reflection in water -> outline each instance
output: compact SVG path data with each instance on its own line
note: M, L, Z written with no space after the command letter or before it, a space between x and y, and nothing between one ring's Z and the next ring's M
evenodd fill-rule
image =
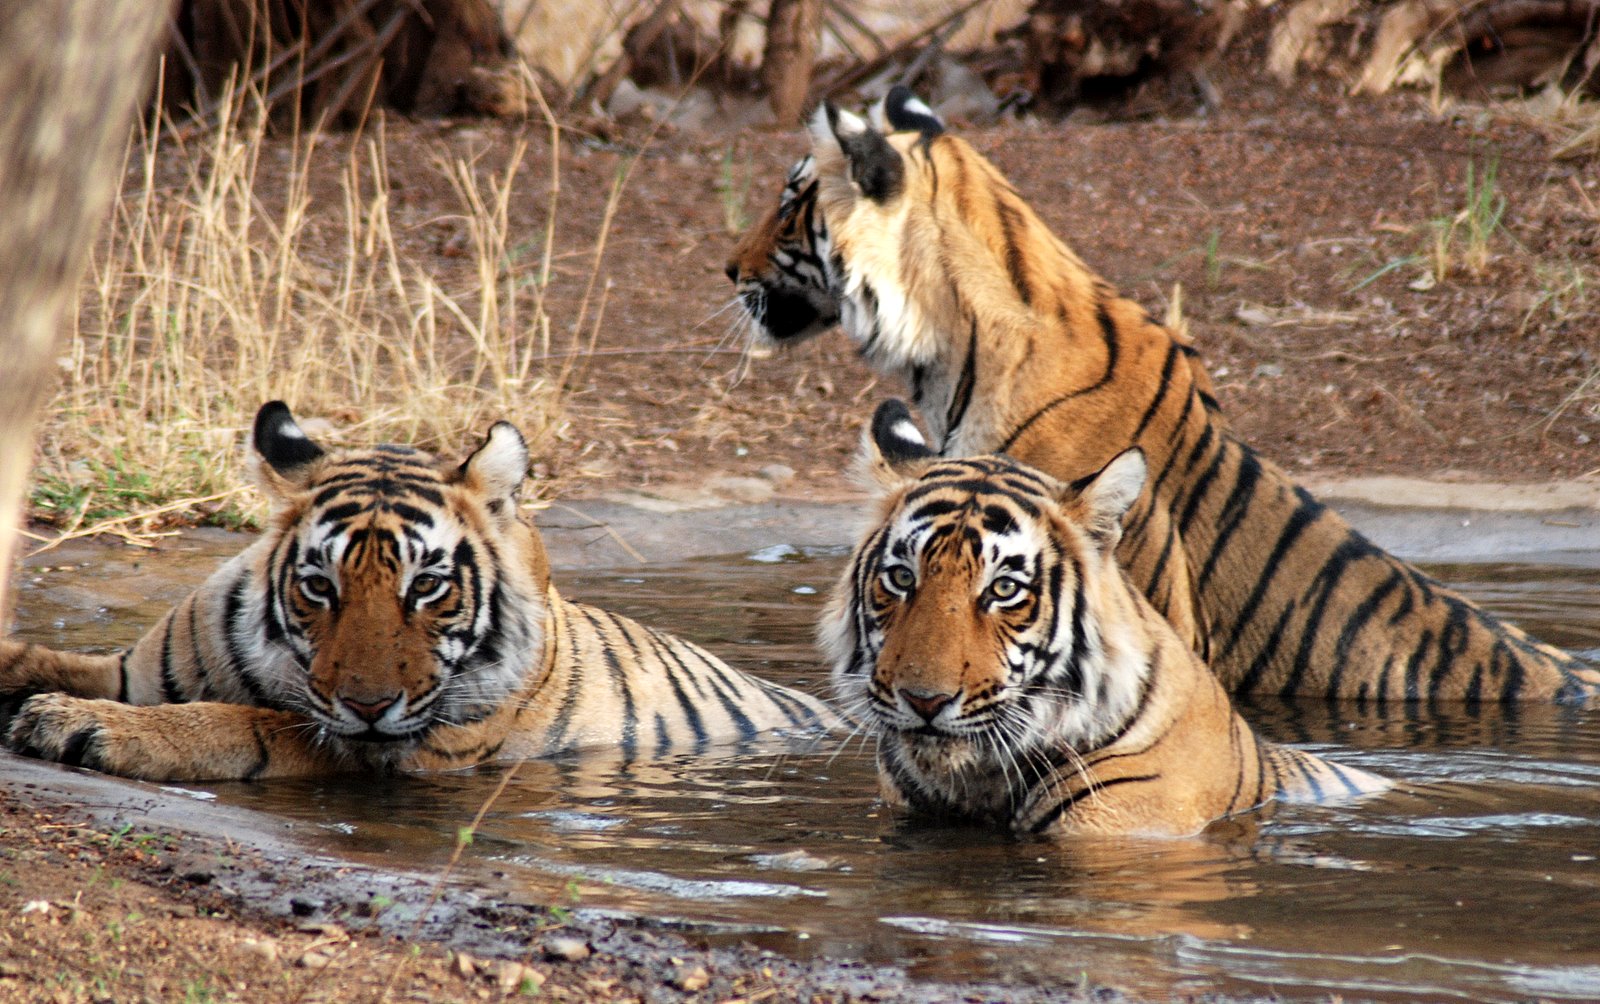
M1600 988L1600 713L1539 706L1469 716L1458 710L1257 701L1244 710L1263 733L1405 781L1393 792L1349 806L1286 805L1214 826L1196 841L1080 840L1054 845L893 820L879 810L871 752L829 739L820 748L776 742L639 764L593 756L522 764L476 836L459 871L470 881L528 900L620 909L682 919L713 937L734 937L781 949L901 961L923 976L1000 978L1056 987L1087 979L1163 998L1180 992L1372 999L1597 999ZM786 554L781 562L728 559L608 575L562 576L566 592L663 625L710 646L743 667L818 693L826 675L811 647L811 626L837 569L837 555ZM333 851L410 868L436 868L448 859L455 837L508 767L430 777L213 786L220 799L289 816ZM126 643L215 562L203 551L181 581L154 579L146 567L109 574L103 567L34 574L20 595L20 629L29 639L70 646ZM1580 568L1454 566L1439 573L1543 636L1576 648L1600 648L1600 571ZM148 564L172 568L169 553Z

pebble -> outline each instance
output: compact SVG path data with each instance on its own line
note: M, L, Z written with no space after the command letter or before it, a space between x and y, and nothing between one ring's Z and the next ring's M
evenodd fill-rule
M499 965L496 976L497 985L502 992L508 994L521 991L526 986L536 992L547 979L545 972L516 961L502 961Z
M690 969L679 971L672 979L673 984L682 991L692 993L703 989L710 984L710 977L705 967L697 965Z
M571 937L553 937L545 940L543 947L546 957L555 960L576 962L586 959L592 954L590 947L583 939Z
M309 951L302 954L297 960L297 964L303 968L318 970L326 967L332 960L330 956L314 951Z

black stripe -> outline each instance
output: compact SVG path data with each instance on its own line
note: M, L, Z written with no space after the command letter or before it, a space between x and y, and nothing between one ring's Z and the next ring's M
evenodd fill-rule
M674 667L692 678L693 673L679 657L666 637L647 629L646 634L663 666L668 681L688 726L695 737L697 751L704 748L709 738L701 716Z
M262 733L260 723L256 722L252 724L251 733L257 748L257 755L256 762L242 775L242 780L252 782L258 780L271 764L271 758L268 745Z
M249 632L244 613L244 595L248 589L249 583L247 576L236 580L225 598L223 626L223 645L229 665L226 669L227 673L237 679L248 694L253 704L264 707L281 708L282 703L271 698L255 676L258 667L247 661L239 641L240 634ZM269 609L273 606L269 597Z
M582 683L581 672L575 669L567 681L567 689L562 696L561 703L548 734L547 749L553 751L562 748L575 711ZM577 658L580 654L577 641L573 633L574 625L570 615L570 606L558 603L551 606L551 629L559 635L562 625L566 627L566 633L573 658Z
M623 704L620 743L625 760L631 761L636 758L638 738L638 719L636 706L627 672L611 646L602 646L601 653L614 685L620 693ZM639 653L638 649L621 624L614 620L613 625L631 650L633 665L637 665ZM596 629L597 634L602 634L597 618L586 608L584 615Z
M948 449L969 405L975 385L975 369L977 354L978 321L974 313L972 320L967 351L960 376L945 417L945 435L941 452Z
M1097 316L1100 323L1107 350L1106 366L1099 378L1089 386L1062 394L1035 411L1018 426L1003 442L995 452L1006 453L1035 424L1051 411L1074 398L1091 393L1107 385L1112 380L1118 360L1115 324L1106 308L1105 301L1101 300L1096 306Z
M172 650L176 618L176 610L167 616L162 644L159 669L161 686L164 702L171 704L185 703L185 698L179 688L172 662Z
M1108 788L1127 783L1139 783L1159 780L1162 775L1150 774L1115 778L1100 782L1096 782L1071 794L1057 803L1048 813L1030 828L1030 833L1038 835L1055 823L1078 802L1087 797L1091 797Z
M1246 630L1254 620L1257 611L1277 580L1278 574L1286 569L1285 558L1305 531L1321 514L1321 506L1314 503L1308 506L1302 498L1281 529L1270 553L1263 564L1263 573L1256 577L1255 585L1250 595L1238 610L1229 637L1217 656L1218 662L1225 662L1243 638ZM1284 606L1284 617L1294 608L1292 602Z
M1199 574L1194 580L1196 593L1205 594L1211 576L1234 534L1242 524L1251 507L1260 483L1262 471L1259 462L1253 454L1243 452L1239 457L1234 485L1222 508L1215 538L1210 546L1210 552ZM1187 512L1181 533L1186 531L1189 516Z
M1025 222L1016 208L1008 204L996 193L994 207L1002 231L1005 248L1005 262L1013 286L1024 307L1032 307L1032 294L1027 280L1026 257L1018 238L1019 224Z
M1137 444L1146 429L1154 418L1165 399L1170 386L1173 373L1178 354L1176 341L1169 341L1168 348L1156 392L1139 421L1128 442Z
M737 682L726 675L735 671L712 660L702 660L702 671L712 684L711 690L738 730L740 740L744 741L752 738L759 732L740 706L738 699L740 688Z
M1340 697L1340 685L1349 660L1350 653L1365 626L1375 615L1381 603L1403 583L1398 575L1391 575L1376 589L1370 592L1344 621L1331 663L1331 670L1325 696L1331 699Z

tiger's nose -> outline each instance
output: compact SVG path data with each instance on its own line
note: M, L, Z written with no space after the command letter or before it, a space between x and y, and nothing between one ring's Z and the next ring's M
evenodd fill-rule
M374 701L363 701L346 696L342 696L341 703L363 721L370 724L376 722L386 710L395 704L397 700L397 696L381 697Z
M927 722L931 722L940 712L945 707L954 701L956 695L938 692L922 691L900 688L898 694L907 705Z
M737 283L739 274L739 268L737 262L731 261L726 266L724 271L730 281Z

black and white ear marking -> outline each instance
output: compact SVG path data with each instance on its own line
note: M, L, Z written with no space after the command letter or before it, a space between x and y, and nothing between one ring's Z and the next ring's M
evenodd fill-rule
M883 100L883 118L891 132L916 131L928 137L937 136L945 131L946 125L931 108L904 85L894 85Z
M892 466L932 458L936 455L916 425L906 403L896 397L884 401L876 408L871 425L871 437L881 457Z
M253 445L262 460L274 471L283 476L288 476L324 455L325 451L308 437L295 421L289 408L283 401L273 400L262 405L255 418L253 430Z
M506 505L515 499L529 470L530 457L526 442L519 430L509 422L499 421L490 428L483 444L460 465L459 474L464 481L485 494L489 510L497 515L515 512L515 507Z
M1123 519L1139 496L1147 480L1147 464L1142 450L1135 447L1121 452L1096 474L1081 483L1081 494L1077 497L1087 516L1087 529L1103 551L1108 551L1120 541Z
M886 202L898 195L904 186L904 165L900 154L889 144L884 136L861 117L825 102L819 110L828 132L839 145L849 165L851 179L867 199L881 203Z
M887 399L879 405L868 428L864 431L862 444L855 466L854 477L861 485L886 493L895 491L921 476L938 458L914 422L906 404L898 399Z

